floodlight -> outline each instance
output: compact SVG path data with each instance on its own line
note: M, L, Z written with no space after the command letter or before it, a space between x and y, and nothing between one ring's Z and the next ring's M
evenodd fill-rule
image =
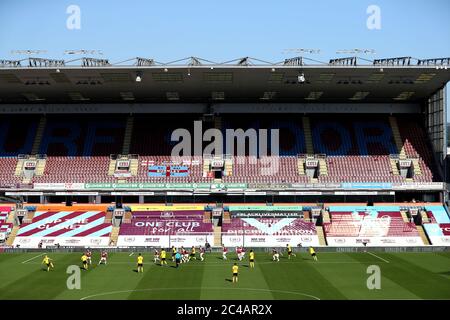
M300 83L304 83L306 79L305 80L305 76L304 73L302 73L298 75L298 82Z
M136 76L135 81L137 82L141 82L142 80L142 73L140 72L136 72Z

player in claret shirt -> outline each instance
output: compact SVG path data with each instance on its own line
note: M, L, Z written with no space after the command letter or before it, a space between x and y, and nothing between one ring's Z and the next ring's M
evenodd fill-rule
M90 249L88 248L85 254L87 258L87 262L90 266L92 263L92 253Z
M279 258L280 255L276 249L273 249L272 251L272 255L273 261L277 261L278 262L280 261Z
M201 261L204 261L205 248L204 247L200 247L200 257Z
M105 264L105 265L107 264L107 260L108 254L106 250L103 250L101 253L101 257L99 262L98 265Z
M185 263L189 262L189 254L187 250L183 248L182 253L183 256L182 261Z
M154 262L156 265L157 261L160 261L160 255L159 251L155 248L154 253Z
M227 256L228 250L224 245L223 247L223 260L227 260Z
M242 251L241 247L236 247L235 251L236 251L237 258L240 262L241 260L241 253L242 253L241 249Z

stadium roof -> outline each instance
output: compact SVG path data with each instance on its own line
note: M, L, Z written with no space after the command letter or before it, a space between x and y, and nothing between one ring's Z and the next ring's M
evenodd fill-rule
M135 58L133 65L111 64L105 59L82 58L80 65L74 65L67 61L30 58L25 62L0 60L0 103L93 103L212 102L343 102L347 103L356 102L386 103L405 102L422 102L445 85L450 79L449 58L420 60L415 65L411 64L409 57L373 60L371 64L359 64L356 57L333 59L328 62L308 65L302 57L288 59L280 63L272 63L246 57L222 63L216 63L198 58L192 57L169 63L158 63L150 59Z

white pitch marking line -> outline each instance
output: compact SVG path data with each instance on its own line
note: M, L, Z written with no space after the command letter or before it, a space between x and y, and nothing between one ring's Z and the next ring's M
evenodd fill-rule
M26 263L30 261L43 255L48 254L46 253L42 253L42 254L35 256L29 259L22 262L22 264Z
M131 257L134 253L135 252L132 252L128 255Z
M298 262L294 261L286 262L276 262L270 261L257 262L258 265L265 264L271 264L275 265L284 264L302 264L307 263L312 265L323 264L362 264L361 262L353 261L314 261L310 260L308 261ZM222 263L218 262L208 262L204 263L201 262L197 263L183 263L182 265L183 267L187 266L194 267L205 267L203 266L212 267L217 267L228 266L227 262ZM107 264L116 265L133 265L136 263L132 262L115 261L111 261ZM159 266L160 264L148 263L149 267L151 265ZM40 264L36 262L37 263L27 263L30 264ZM243 261L245 263L249 261Z
M389 261L385 260L387 259L382 258L377 255L373 253L368 251L367 253L383 261L387 263L389 263Z
M88 299L101 296L118 294L123 293L127 293L151 291L155 291L188 290L200 290L198 289L205 290L242 290L251 291L283 293L288 294L299 295L309 297L316 300L321 300L318 297L304 293L300 292L279 290L264 289L252 288L238 288L216 287L185 287L181 288L162 288L140 289L127 290L106 292L90 295L82 298L79 300L88 300Z

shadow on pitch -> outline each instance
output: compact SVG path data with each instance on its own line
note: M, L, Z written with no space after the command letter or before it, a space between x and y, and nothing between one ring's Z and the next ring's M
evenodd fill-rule
M230 282L232 282L232 279L230 279L226 278L225 281Z

